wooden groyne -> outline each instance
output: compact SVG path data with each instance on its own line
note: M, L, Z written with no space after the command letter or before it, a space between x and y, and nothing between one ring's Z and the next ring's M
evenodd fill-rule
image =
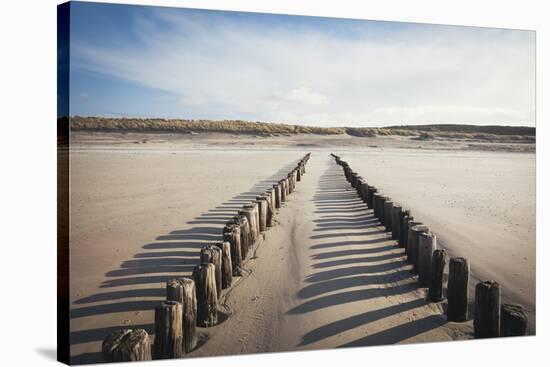
M468 311L470 304L468 297L468 289L470 278L470 265L469 260L461 257L452 257L447 261L446 251L437 248L437 237L426 224L415 220L411 210L405 208L391 198L385 195L367 180L352 169L348 162L343 160L337 155L331 154L337 164L342 167L345 178L356 191L368 208L373 210L373 214L391 235L392 239L396 240L396 244L404 249L406 256L406 261L412 265L412 272L418 274L419 287L428 288L428 301L433 302L440 302L445 299L444 286L444 278L445 268L448 263L448 275L446 291L447 305L446 314L448 321L463 322L469 319ZM476 284L473 304L474 308L474 334L476 338L481 338L505 336L520 336L526 334L527 318L525 310L521 305L501 304L501 285L494 281L484 281Z
M155 339L153 345L147 332L142 329L118 329L105 337L102 346L102 357L104 362L119 362L158 359L179 358L197 348L197 334L196 327L211 327L219 322L219 300L223 293L233 285L233 277L243 275L243 264L256 244L264 237L263 233L275 224L276 211L289 199L306 172L306 165L310 157L309 153L302 157L294 168L263 193L257 196L255 200L245 204L232 219L227 222L222 231L223 241L207 244L200 249L200 261L193 270L191 277L176 277L167 281L166 288L166 300L159 303L155 309Z

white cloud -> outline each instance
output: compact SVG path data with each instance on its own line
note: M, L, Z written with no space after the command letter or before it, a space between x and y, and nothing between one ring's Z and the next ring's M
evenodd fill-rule
M330 126L336 125L367 126L407 123L451 123L534 124L535 108L534 34L529 32L451 27L419 27L417 32L397 33L390 37L341 37L318 31L296 32L279 26L243 27L229 20L212 24L203 20L162 12L150 19L135 19L135 33L142 44L123 47L96 47L75 43L75 67L96 71L175 94L181 102L178 113L181 117L198 118L229 118L311 124Z

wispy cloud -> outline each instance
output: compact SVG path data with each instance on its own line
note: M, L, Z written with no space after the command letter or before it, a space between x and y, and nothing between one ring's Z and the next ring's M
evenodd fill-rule
M207 13L189 15L164 9L133 17L131 32L137 41L123 45L107 42L101 46L87 44L84 39L73 44L73 67L107 75L173 94L179 102L173 109L180 117L244 119L325 125L382 125L402 123L469 123L534 124L535 48L534 34L530 32L474 28L410 25L402 32L397 24L389 36L371 31L388 23L367 22L350 24L349 31L330 32L327 28L285 26L284 22L262 25L261 21L241 23L231 16L210 18Z

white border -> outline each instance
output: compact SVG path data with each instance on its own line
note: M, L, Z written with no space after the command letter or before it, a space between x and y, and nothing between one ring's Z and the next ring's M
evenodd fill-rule
M2 111L1 170L2 200L0 204L2 236L0 242L2 247L0 269L2 275L1 312L2 365L51 365L55 363L55 308L56 234L55 230L56 186L56 77L56 0L18 1L1 1L0 19ZM349 363L372 366L405 364L422 366L439 364L447 366L482 365L518 366L537 362L545 356L549 344L549 324L545 311L549 306L547 297L542 286L548 287L546 265L550 260L542 245L548 237L543 218L550 204L542 188L548 185L548 178L542 162L549 162L543 143L547 138L546 120L548 77L545 65L549 65L549 23L544 1L442 0L330 1L316 0L170 0L157 1L123 1L123 3L175 6L399 21L537 30L537 316L537 337L516 339L360 348L327 351L269 354L146 363L139 366L237 366L260 365L264 366L305 365L328 366Z

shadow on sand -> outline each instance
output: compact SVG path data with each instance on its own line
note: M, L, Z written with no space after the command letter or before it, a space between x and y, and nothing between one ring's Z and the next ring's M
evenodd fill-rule
M205 244L222 240L222 233L225 223L238 213L243 204L255 200L256 196L264 192L296 166L298 159L280 169L273 175L258 182L248 190L215 207L186 223L190 228L174 230L167 234L158 236L154 242L143 245L143 252L137 254L131 259L124 261L118 269L112 270L105 274L106 279L101 285L106 291L82 298L73 302L70 315L71 319L116 313L151 311L165 298L165 283L170 279L191 274L193 268L199 261L199 251ZM154 335L154 325L151 323L138 325L133 324L112 326L101 328L72 331L70 335L71 345L101 341L110 333L120 328L142 328ZM96 363L101 362L101 354L99 350L95 352L72 355L71 360L73 364ZM124 286L138 286L134 289L116 289Z
M288 311L289 314L303 314L355 302L361 302L380 297L389 297L409 293L418 289L405 259L403 251L396 251L396 244L383 229L378 221L347 182L340 168L330 160L328 168L319 179L316 193L313 199L315 211L320 217L314 221L316 225L310 238L313 264L311 273L305 279L307 285L296 293L302 303ZM386 307L331 321L304 334L298 346L306 346L389 317L427 305L425 299L415 299L397 304L388 303ZM410 337L438 327L446 323L444 316L434 315L423 319L415 320L345 344L340 347L386 344L396 343Z

